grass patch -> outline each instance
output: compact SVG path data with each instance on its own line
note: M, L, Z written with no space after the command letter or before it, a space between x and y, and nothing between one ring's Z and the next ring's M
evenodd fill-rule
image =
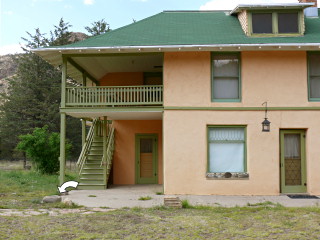
M164 195L164 193L162 192L156 192L156 195Z
M138 199L138 200L145 201L150 200L153 198L149 196L143 196Z
M187 201L189 200L183 199L185 200L181 200L182 206L182 208L195 208Z
M43 175L39 173L34 171L16 170L11 170L9 171L0 171L0 196L0 208L6 209L9 208L19 209L32 208L49 208L55 205L53 204L41 204L41 199L45 196L58 194L58 175ZM72 180L76 180L77 176L75 173L69 172L66 175L66 181Z
M98 197L95 195L88 195L88 197Z
M52 216L44 215L28 217L1 217L0 234L0 239L30 239L30 233L38 239L152 239L318 239L320 232L319 224L320 220L320 208L266 208L263 206L257 206L253 208L249 207L236 207L232 208L214 207L206 209L192 209L154 208L146 209L142 208L126 209L117 210L103 213L95 213L87 215L77 214L69 214L57 216Z

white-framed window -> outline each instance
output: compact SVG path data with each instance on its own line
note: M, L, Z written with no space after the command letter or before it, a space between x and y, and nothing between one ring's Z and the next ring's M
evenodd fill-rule
M208 126L208 173L237 172L246 172L246 126Z

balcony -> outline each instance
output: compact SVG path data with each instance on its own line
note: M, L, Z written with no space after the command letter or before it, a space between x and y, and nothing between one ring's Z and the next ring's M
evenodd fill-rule
M140 86L109 86L87 87L66 87L66 107L79 108L106 107L141 107L150 106L150 107L163 105L163 85L142 85Z

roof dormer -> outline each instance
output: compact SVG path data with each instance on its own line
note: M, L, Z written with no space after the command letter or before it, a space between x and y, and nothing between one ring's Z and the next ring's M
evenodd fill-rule
M299 36L303 35L305 31L304 16L304 9L310 7L314 5L314 3L290 3L288 4L240 4L233 10L231 12L232 15L237 15L242 28L244 32L247 36L254 37L293 36Z

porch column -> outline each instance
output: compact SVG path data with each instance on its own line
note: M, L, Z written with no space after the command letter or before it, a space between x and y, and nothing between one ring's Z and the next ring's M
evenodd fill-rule
M85 119L81 119L82 127L82 147L83 147L86 141L86 120Z
M65 113L61 113L60 116L61 116L60 131L60 171L59 182L61 186L65 181L65 174L66 156L65 151L66 151L65 147L66 141L65 142L66 136L66 115Z
M83 80L82 78L82 84L84 88L87 84L87 77L85 73L83 73L82 76Z
M66 113L62 112L60 114L60 158L59 156L60 164L60 171L59 182L61 186L65 181L65 173L66 155L65 153L66 149L66 145L65 147L66 141ZM65 108L66 104L66 88L67 68L67 60L64 56L63 59L62 69L61 90L61 108Z

